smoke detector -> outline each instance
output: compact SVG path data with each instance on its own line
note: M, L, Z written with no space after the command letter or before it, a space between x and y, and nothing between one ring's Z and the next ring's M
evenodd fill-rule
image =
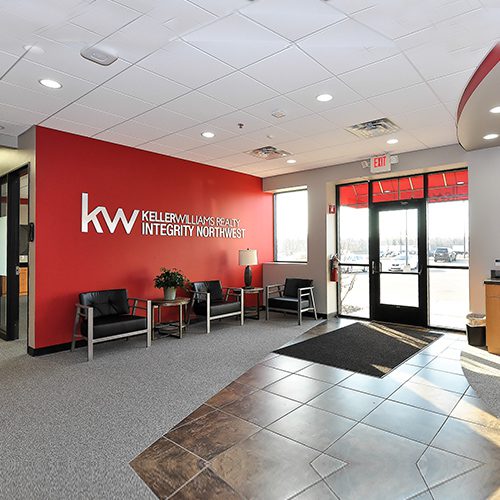
M273 159L286 157L292 154L288 152L277 148L272 146L265 146L260 148L245 152L248 154L260 159L270 160Z
M365 122L348 127L344 129L360 138L371 138L393 133L401 129L395 124L387 118L382 118L376 120Z
M93 62L104 66L108 66L117 60L117 56L104 51L95 47L87 47L89 48L82 49L80 53L82 57Z

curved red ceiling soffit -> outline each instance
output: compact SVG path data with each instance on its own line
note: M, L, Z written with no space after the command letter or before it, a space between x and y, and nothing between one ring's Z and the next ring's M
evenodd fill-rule
M482 138L487 134L496 133L500 135L500 114L493 114L488 111L493 107L500 106L500 64L500 43L497 43L484 59L471 78L464 91L457 110L457 133L459 142L467 151L478 149L500 146L500 137L489 141Z

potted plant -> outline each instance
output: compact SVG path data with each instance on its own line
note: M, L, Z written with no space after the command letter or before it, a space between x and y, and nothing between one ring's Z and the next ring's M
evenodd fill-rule
M154 284L155 288L163 288L164 292L164 296L165 300L174 300L176 296L176 289L179 287L185 287L189 282L186 276L179 270L175 268L169 269L162 267L161 269L161 273L154 278Z

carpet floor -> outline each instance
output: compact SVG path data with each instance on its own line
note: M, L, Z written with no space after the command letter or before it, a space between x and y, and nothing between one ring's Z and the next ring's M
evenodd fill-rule
M82 347L74 353L65 352L34 358L27 355L25 342L0 342L0 446L2 461L0 469L0 497L8 499L75 499L154 498L151 492L129 466L130 461L165 432L205 401L275 349L320 323L306 318L302 326L297 325L296 318L279 316L269 321L247 321L243 327L230 320L214 324L209 335L204 334L204 324L193 324L182 340L171 337L155 340L151 348L146 350L144 338L133 338L128 341L109 342L95 346L95 360L90 363L86 363L86 350Z
M318 337L273 351L280 354L377 377L382 377L394 368L441 336L440 334L404 326L390 326L373 323L367 324L357 322Z

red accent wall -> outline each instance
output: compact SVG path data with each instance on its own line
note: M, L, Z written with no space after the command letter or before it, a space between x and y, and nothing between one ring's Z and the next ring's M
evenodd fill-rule
M36 127L36 230L35 349L70 342L77 294L83 291L126 287L131 296L158 297L162 292L153 287L153 279L162 266L179 268L192 280L220 279L225 286L242 286L244 268L238 265L238 249L257 248L260 263L273 260L273 234L272 195L263 192L261 179L251 176L123 146L44 128ZM88 233L81 233L81 192L89 193L89 211L98 206L105 206L113 219L116 209L123 208L128 218L135 209L237 218L246 230L245 239L145 236L141 234L141 213L130 235L126 233L121 223L112 235L108 231L101 214L100 218L104 233L98 234L91 223ZM253 267L254 285L262 284L261 265Z

